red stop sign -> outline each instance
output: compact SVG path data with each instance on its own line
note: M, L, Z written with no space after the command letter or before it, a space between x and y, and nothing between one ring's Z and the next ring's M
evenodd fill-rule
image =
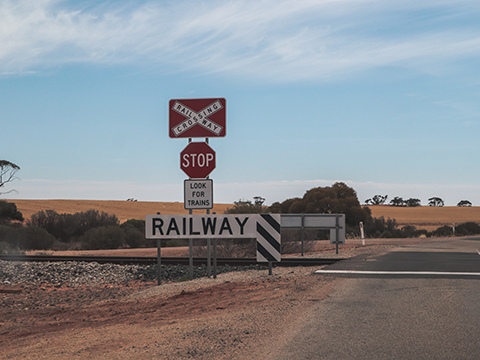
M206 142L190 142L180 154L181 169L192 179L202 179L207 177L216 167L215 152Z

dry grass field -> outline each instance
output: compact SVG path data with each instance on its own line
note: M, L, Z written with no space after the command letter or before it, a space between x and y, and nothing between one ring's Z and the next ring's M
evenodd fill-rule
M9 200L17 205L18 210L22 212L25 219L29 218L36 212L42 210L54 210L60 213L73 213L93 209L116 215L121 222L131 219L145 219L145 215L160 213L165 214L188 214L188 210L184 209L182 202L108 201L86 200ZM413 225L420 229L426 229L430 231L444 225L458 224L469 221L480 223L480 207L431 207L427 206L415 207L396 207L384 205L378 206L369 206L374 217L384 216L386 218L395 219L400 226ZM232 207L234 204L215 204L212 211L220 214L225 212L227 208ZM205 213L205 211L194 211L194 213Z
M480 223L480 207L459 207L455 206L435 207L426 206L416 207L397 207L385 205L369 206L372 211L372 216L377 218L384 215L384 218L396 219L400 228L407 225L413 225L420 229L424 229L431 231L445 225L459 224L465 222L473 222Z
M131 219L145 219L145 215L152 215L160 212L163 214L188 214L188 210L185 210L183 202L156 202L134 201L110 201L88 200L7 200L16 204L17 208L23 215L25 219L29 219L33 213L43 210L54 210L59 214L67 213L71 214L92 209L105 212L111 215L116 215L119 219L121 223ZM215 204L211 212L224 213L226 209L233 206L232 204ZM205 213L205 210L201 211L194 211L194 213Z

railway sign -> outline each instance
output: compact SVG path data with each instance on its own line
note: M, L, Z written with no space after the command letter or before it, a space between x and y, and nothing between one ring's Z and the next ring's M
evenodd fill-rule
M180 168L192 179L204 179L215 169L216 165L215 151L205 142L190 142L180 154Z
M206 215L147 215L145 225L145 238L150 239L217 239L256 238L257 242L257 262L277 261L281 261L281 214L238 214Z
M213 209L213 180L209 179L203 180L184 180L184 209Z
M169 136L172 138L197 138L220 137L225 137L226 133L226 99L222 98L204 98L202 99L173 99L169 101Z

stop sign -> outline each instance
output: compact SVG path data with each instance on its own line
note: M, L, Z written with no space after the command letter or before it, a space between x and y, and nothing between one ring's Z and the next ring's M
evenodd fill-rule
M216 167L215 152L206 142L190 142L180 154L181 168L191 179L202 179L207 177Z

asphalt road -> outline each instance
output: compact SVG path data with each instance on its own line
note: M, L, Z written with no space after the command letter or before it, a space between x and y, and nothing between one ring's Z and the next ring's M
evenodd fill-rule
M334 264L324 269L339 270L421 272L430 274L345 274L317 274L317 276L334 276L343 278L330 297L320 302L290 329L291 336L272 353L272 358L279 359L480 359L480 238L433 241L396 249L383 256L364 256ZM478 275L465 275L457 276L453 273L478 273Z

